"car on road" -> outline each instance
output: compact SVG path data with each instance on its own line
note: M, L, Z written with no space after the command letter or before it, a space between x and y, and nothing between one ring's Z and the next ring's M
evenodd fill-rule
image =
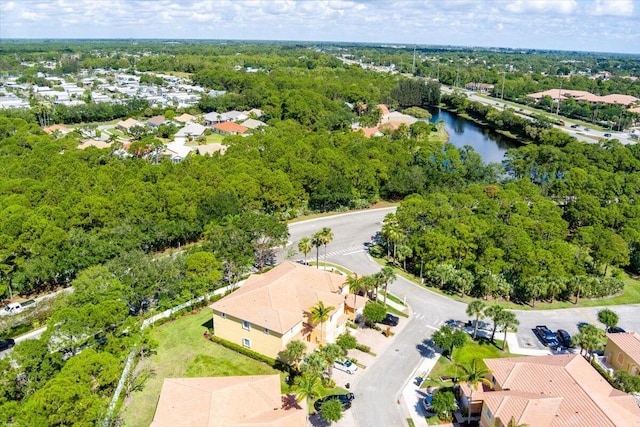
M556 333L557 339L560 344L564 347L567 348L571 348L572 346L572 342L570 334L565 330L563 329L558 329Z
M355 397L353 393L347 393L345 394L339 394L326 396L322 398L315 401L314 404L314 408L316 412L320 411L323 403L330 400L338 400L342 405L344 410L349 409Z
M574 124L570 126L571 128L576 129L580 127L578 126L580 125Z
M356 365L351 361L347 359L343 359L345 360L336 360L333 365L334 368L345 372L349 374L351 374L355 373L358 369L357 365Z
M617 326L615 327L613 327L607 328L607 333L623 333L626 331L622 328Z
M559 343L555 333L552 332L547 326L543 325L539 325L535 327L534 332L535 334L545 346L554 348L559 346Z
M399 321L399 317L391 314L387 313L385 317L380 323L390 326L397 326Z
M609 138L613 135L610 133L604 133L604 137L607 138Z
M586 127L582 130L586 131L590 131L590 129Z
M4 339L0 340L0 351L3 351L11 348L15 346L15 341L12 339Z

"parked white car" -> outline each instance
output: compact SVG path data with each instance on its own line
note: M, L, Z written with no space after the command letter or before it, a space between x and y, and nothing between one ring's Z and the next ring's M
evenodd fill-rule
M30 300L21 302L11 303L1 309L0 310L0 316L16 314L22 312L26 308L35 304L35 300Z
M349 360L345 359L346 360L338 360L334 363L333 367L336 369L341 370L349 374L351 374L355 373L358 369L358 368L354 363Z

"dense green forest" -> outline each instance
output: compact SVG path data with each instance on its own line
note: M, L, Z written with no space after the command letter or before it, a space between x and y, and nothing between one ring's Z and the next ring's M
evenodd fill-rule
M120 114L146 117L157 112L140 103L122 104L122 112L89 106L0 112L0 292L27 295L71 284L75 292L61 295L46 317L47 333L40 339L26 341L15 346L11 358L0 359L0 424L24 426L100 425L127 355L135 347L137 357L147 356L154 346L138 328L146 313L200 296L225 283L234 283L252 267L261 269L273 260L272 249L287 240L286 220L312 212L366 207L379 200L403 200L395 216L387 217L382 230L389 255L410 271L449 292L535 304L536 300L599 297L622 291L622 269L640 273L640 147L611 141L587 145L549 127L548 123L517 118L510 109L498 110L472 102L457 94L440 96L438 85L341 63L322 46L276 44L121 42L57 42L10 42L0 44L0 69L24 73L25 81L36 80L40 66L23 63L44 60L60 60L56 74L71 73L84 67L190 73L194 82L228 93L218 97L204 96L192 112L258 107L264 110L269 128L248 137L227 137L225 155L190 156L180 163L115 156L112 149L76 149L79 141L73 132L61 138L45 134L38 125L44 117L68 123L89 120L109 120ZM375 123L380 113L372 106L382 101L396 107L431 106L441 100L444 106L530 144L509 151L503 164L485 164L474 149L429 141L430 126L422 122L370 139L348 129L352 121ZM588 55L585 59L630 75L638 70L623 58L610 58L607 65ZM533 70L553 63L554 56L526 54ZM420 53L465 58L469 53L435 49ZM496 64L517 54L484 52ZM202 243L179 253L157 253L197 241ZM418 61L416 74L428 75L431 61ZM440 67L441 79L451 79L452 62ZM411 48L401 51L403 68L411 64ZM140 377L127 380L127 391L140 385ZM243 71L249 66L259 70L253 73Z

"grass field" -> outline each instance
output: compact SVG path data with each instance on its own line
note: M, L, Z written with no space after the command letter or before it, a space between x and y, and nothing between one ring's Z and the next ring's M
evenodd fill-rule
M460 375L460 371L456 364L466 365L474 359L479 359L480 364L483 368L487 368L482 359L510 357L513 356L507 351L503 352L498 348L486 340L476 341L469 340L462 348L454 349L453 356L454 363L444 357L440 357L433 369L429 374L427 379L421 384L421 388L425 388L429 386L440 386L444 384L439 380L440 376L456 377ZM496 344L501 345L499 341Z
M152 420L164 378L174 377L222 376L280 374L282 373L264 364L232 351L205 339L203 335L206 325L210 326L212 316L211 311L205 308L199 312L155 328L152 332L152 336L159 344L156 353L144 361L144 368L152 369L153 375L146 382L143 389L133 393L121 412L124 427L148 426Z

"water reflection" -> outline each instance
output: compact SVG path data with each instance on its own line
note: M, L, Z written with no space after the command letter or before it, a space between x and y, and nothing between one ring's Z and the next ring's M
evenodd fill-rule
M484 162L488 163L492 162L501 163L507 149L519 147L513 141L463 118L444 110L434 109L430 111L432 115L431 121L435 122L442 120L450 137L449 142L459 148L469 145L480 154Z

